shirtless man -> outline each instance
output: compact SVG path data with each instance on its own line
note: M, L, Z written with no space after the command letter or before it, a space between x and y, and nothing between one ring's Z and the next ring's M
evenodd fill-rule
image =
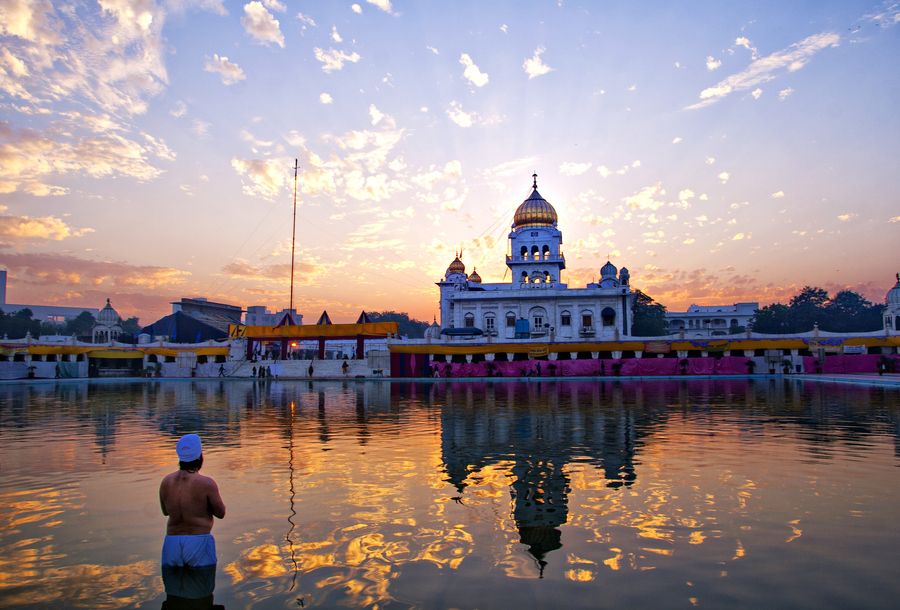
M215 541L211 533L214 517L224 518L226 510L215 481L211 478L198 474L203 462L201 440L196 434L188 434L180 438L176 447L179 460L179 470L166 476L161 483L159 491L162 513L168 517L167 530L162 552L162 567L171 566L207 567L216 565Z

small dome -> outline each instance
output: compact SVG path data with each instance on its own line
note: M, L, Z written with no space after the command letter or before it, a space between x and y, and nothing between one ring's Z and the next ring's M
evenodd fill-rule
M120 316L111 305L108 298L106 304L99 312L97 320L100 324L109 325L119 324Z
M536 174L533 174L534 179L533 190L529 197L518 207L515 213L512 228L514 229L532 226L546 226L551 227L556 226L558 219L557 212L550 203L543 198L537 190Z
M900 272L897 275L897 282L893 288L889 290L886 296L886 301L888 305L900 306Z
M609 261L601 268L600 272L602 278L615 278L617 274L617 270L616 266Z
M448 268L446 272L446 276L453 274L461 274L465 275L465 266L457 255L451 263Z
M481 277L477 274L477 272L474 267L473 269L473 273L468 276L469 281L480 284L482 281Z

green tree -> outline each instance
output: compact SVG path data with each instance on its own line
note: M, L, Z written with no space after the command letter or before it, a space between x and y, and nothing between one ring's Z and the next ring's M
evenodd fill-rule
M754 332L773 334L784 334L794 332L791 328L791 319L790 308L786 305L779 303L775 303L764 307L756 311L751 321L751 327Z
M429 323L410 318L406 312L385 311L383 312L368 312L369 319L373 322L397 322L399 326L399 334L411 338L423 338L425 329L429 327Z
M823 289L816 287L806 286L789 301L790 317L790 329L786 332L806 332L812 330L816 323L821 324L825 318L824 311L829 299L828 293Z
M65 333L68 335L73 335L77 337L89 336L97 321L89 311L83 311L76 317L67 321L65 328Z
M24 338L28 332L36 339L40 334L41 322L32 319L33 314L30 309L26 308L10 314L4 314L0 311L0 335L4 335L11 339L17 339Z
M632 318L632 335L637 336L659 336L667 334L665 319L666 309L664 305L656 302L648 295L639 290L636 290Z
M120 325L121 325L123 333L136 336L140 331L141 327L139 323L139 318L135 316L129 318L122 321Z
M824 318L820 324L821 329L833 332L862 332L878 330L882 328L882 320L883 306L875 305L857 293L849 290L845 290L837 293L824 308Z

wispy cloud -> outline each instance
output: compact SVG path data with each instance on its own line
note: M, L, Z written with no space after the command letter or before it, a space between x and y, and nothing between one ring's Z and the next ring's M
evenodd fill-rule
M706 61L706 67L708 71L713 71L719 68L722 64L721 60L718 59L712 56L707 56Z
M225 56L221 56L214 54L213 58L207 60L204 66L205 71L219 74L224 85L232 85L245 79L246 77L241 67L237 64L232 62Z
M348 53L342 50L330 49L324 49L316 47L314 51L315 58L322 63L322 70L327 73L335 71L339 71L343 69L345 62L356 63L360 61L361 57L357 52Z
M320 103L327 105L333 103L333 98L329 93L325 92L321 93L320 93L319 97Z
M728 77L711 87L704 89L699 96L701 101L687 107L689 109L696 109L708 106L726 97L731 93L746 90L772 80L781 72L794 72L804 67L815 54L826 48L837 46L840 42L840 36L835 33L827 32L810 36L782 50L755 60L744 70Z
M284 49L284 37L280 29L280 23L269 11L263 3L257 0L255 0L244 5L244 15L240 21L245 30L251 37L260 42L266 44L275 44Z
M592 163L588 162L579 163L577 162L564 162L559 167L560 173L566 176L576 176L584 174L592 167Z

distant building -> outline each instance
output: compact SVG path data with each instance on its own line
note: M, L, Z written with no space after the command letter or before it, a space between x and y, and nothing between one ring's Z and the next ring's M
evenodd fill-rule
M6 303L7 287L7 270L0 270L0 308L5 314L9 314L26 309L32 310L32 319L53 324L62 325L86 311L90 313L96 320L100 310L96 308L47 305L23 304Z
M713 335L725 335L740 327L746 328L759 307L759 302L743 302L730 305L720 305L702 306L693 304L684 312L677 312L667 311L665 317L666 323L670 333L675 333L683 331L696 335L708 336Z
M201 297L196 298L183 298L179 301L171 303L174 312L141 329L141 333L150 335L155 340L163 340L180 343L197 343L213 339L224 339L228 337L229 324L240 324L243 311L240 306L214 302Z
M264 306L256 305L247 307L244 323L249 326L275 326L283 323L285 316L291 315L292 325L302 325L303 315L297 313L296 309L289 309L285 308L277 312L271 312Z
M97 322L92 330L92 342L97 343L107 343L118 339L123 331L121 325L121 318L115 309L111 305L110 300L108 297L106 304L96 317Z
M896 275L897 281L893 288L888 291L885 301L886 305L884 312L884 329L886 334L891 335L900 335L900 273Z

